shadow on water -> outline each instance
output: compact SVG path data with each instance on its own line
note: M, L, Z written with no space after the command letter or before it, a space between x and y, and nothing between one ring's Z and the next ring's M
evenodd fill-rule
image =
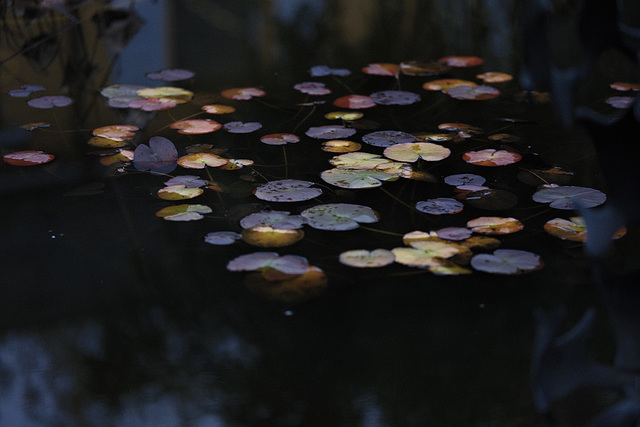
M499 70L518 76L522 64L521 5L511 1L458 2L378 1L86 1L14 1L2 11L0 39L0 146L3 153L32 149L56 154L54 162L27 168L0 164L2 252L0 295L0 425L176 425L381 426L466 425L544 426L551 405L583 408L586 402L570 392L565 368L585 367L616 376L619 368L634 373L635 335L617 336L611 324L633 329L633 275L637 266L637 228L629 222L627 235L616 242L595 276L581 244L557 239L542 231L546 221L564 214L530 200L535 188L516 177L522 170L559 166L574 173L572 184L619 194L610 176L611 156L586 125L563 128L551 104L528 97L516 80L500 84L501 97L483 102L459 101L421 88L430 77L365 75L359 69L371 62L431 61L447 55L478 55L484 59L482 71ZM377 189L345 190L325 184L319 176L334 154L318 150L319 141L306 138L282 148L263 145L255 134L182 135L167 127L176 120L202 114L200 106L213 103L233 104L237 112L218 120L260 121L260 135L288 131L302 136L309 127L329 124L323 114L336 110L331 100L350 93L365 94L391 89L418 92L423 100L408 106L380 106L366 111L354 140L373 130L397 129L412 132L435 132L442 122L470 123L485 130L480 136L448 143L453 155L442 162L420 163L438 182L398 179ZM313 181L323 188L321 203L353 203L374 207L381 220L354 231L328 232L305 227L305 239L277 252L303 255L329 276L325 291L300 301L276 302L245 287L245 274L226 271L230 259L257 250L242 242L227 246L206 245L202 237L214 230L240 230L239 219L262 208L300 212L319 200L285 204L260 201L250 193L257 184L285 177ZM442 276L396 264L378 269L355 269L339 264L337 255L346 249L399 247L406 232L464 225L467 220L484 215L512 216L525 222L523 231L500 238L504 248L534 251L544 260L544 269L514 277L478 272L461 276ZM170 203L155 196L167 178L120 163L103 165L108 150L86 145L94 128L114 124L138 125L134 144L146 144L153 135L173 140L182 155L189 144L207 143L226 149L225 156L255 160L255 166L234 171L213 169L197 174L218 183L226 192L208 191L197 199L214 210L201 221L169 222L154 215ZM194 70L195 78L174 84L196 94L190 102L160 112L108 107L100 91L111 84L162 85L143 76L164 67ZM414 210L415 201L454 195L442 178L453 173L480 173L491 187L516 194L519 203L499 211L467 204L460 214L432 216ZM611 49L603 52L576 102L601 101L611 81L637 81L635 64ZM495 146L486 136L505 132L518 138L496 145L523 153L520 164L482 169L459 160L465 151ZM47 88L29 96L68 95L74 103L64 108L37 109L7 92L27 83ZM334 91L323 104L303 105L311 99L291 89L294 83L319 79ZM247 102L220 98L220 90L244 86L261 87L268 96ZM350 76L311 78L308 69L320 64L351 69ZM605 387L598 409L622 402L633 409L633 393L612 395ZM551 339L577 323L578 344L563 347ZM475 80L479 67L451 69L445 76ZM624 275L628 283L619 289L608 279L604 294L597 278ZM549 313L565 305L565 314L533 316L538 308ZM567 348L574 365L553 359ZM26 131L20 126L42 122L51 125ZM596 321L579 319L593 307ZM551 359L535 359L551 347ZM530 378L531 368L548 376Z

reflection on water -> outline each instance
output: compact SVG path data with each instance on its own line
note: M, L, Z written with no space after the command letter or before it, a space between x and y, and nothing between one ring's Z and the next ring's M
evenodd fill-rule
M31 148L55 152L57 159L45 168L0 168L2 203L2 280L0 294L0 426L62 425L173 426L263 425L300 426L543 425L529 379L535 331L534 308L568 305L568 324L574 325L589 306L602 313L593 325L590 351L602 366L614 363L634 371L636 316L631 315L634 294L629 286L607 288L604 302L580 245L549 240L540 230L548 213L526 204L527 230L509 241L515 247L534 249L544 257L546 268L534 274L508 278L475 274L468 278L448 278L391 269L380 275L339 266L335 254L346 247L397 247L398 236L380 233L309 234L296 248L314 255L330 277L327 293L301 304L277 304L250 293L238 275L225 271L227 261L248 249L206 247L201 238L214 227L228 229L256 206L252 196L224 197L208 223L169 224L153 216L166 203L153 197L160 181L148 173L124 173L101 166L86 143L92 128L121 122L140 126L139 143L166 132L168 123L192 114L226 88L253 84L267 89L268 102L243 105L243 113L275 131L286 125L303 129L316 124L296 103L291 85L309 79L308 68L319 63L358 71L365 63L433 59L452 54L483 56L486 69L517 74L520 66L519 5L510 0L462 1L221 1L194 0L122 1L13 2L1 12L0 80L3 90L26 84L43 84L49 94L69 94L75 102L66 109L36 110L2 92L0 97L1 153ZM550 106L512 101L520 91L516 82L505 88L504 101L483 105L448 102L402 114L373 112L369 116L382 123L423 129L444 121L471 121L488 129L518 131L525 142L519 146L541 164L560 164L579 175L580 185L606 188L589 135L580 129L561 130ZM99 90L115 82L156 86L143 73L177 66L197 72L184 86L195 93L194 104L159 113L107 108ZM335 200L378 205L383 210L381 230L400 233L433 225L414 213L406 214L401 201L429 188L422 183L385 182L387 193L335 192ZM300 144L286 153L288 164L282 167L282 153L251 145L246 138L227 136L216 143L263 165L280 165L260 173L314 180L327 160ZM421 93L422 80L368 79L357 75L335 86L368 94L401 82L403 89ZM625 274L636 266L637 230L630 226L628 236L616 243L615 272ZM528 200L530 196L510 172L488 172L492 181ZM613 335L606 321L607 302L624 332L616 355ZM622 61L596 75L625 80L634 67ZM45 121L53 126L28 132L18 126ZM505 117L526 117L526 122L504 122ZM245 174L247 185L258 176ZM621 283L618 275L606 283Z

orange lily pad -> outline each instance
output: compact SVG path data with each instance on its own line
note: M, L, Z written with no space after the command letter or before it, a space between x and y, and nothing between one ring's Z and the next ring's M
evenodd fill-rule
M480 166L487 166L492 167L508 165L521 161L522 157L519 153L505 150L485 149L478 151L469 151L463 154L462 159L468 163Z
M242 87L240 88L233 88L222 91L221 94L224 98L236 100L249 100L255 97L263 97L267 95L265 91L255 87Z
M178 133L187 134L204 134L213 132L218 130L223 126L216 121L208 119L193 119L191 120L183 120L177 121L173 123L168 126L172 129L176 129Z
M446 56L439 59L438 62L444 63L451 67L457 67L461 68L472 67L481 65L485 61L481 58L476 56Z
M395 76L399 71L399 65L391 63L371 63L361 69L366 74L372 75L387 76Z
M515 233L523 229L524 227L523 223L516 219L511 217L478 217L467 222L466 226L476 233L487 235L502 235Z
M333 105L334 105L340 108L357 109L365 109L374 107L377 105L371 97L363 95L345 95L347 96L340 97L334 100Z
M232 113L236 111L235 107L227 105L221 104L211 104L207 105L204 105L200 108L204 111L209 114L214 114L218 115L223 114L228 114Z
M473 87L477 86L477 84L471 81L466 80L449 78L450 79L439 79L427 82L422 85L423 89L430 91L438 91L447 92L451 88L457 86L465 85Z
M320 148L324 151L334 153L346 153L358 151L362 148L361 144L353 141L343 140L330 140L322 143Z
M227 164L228 159L219 156L211 153L192 153L179 157L177 160L178 165L186 168L193 169L203 169L207 166L212 167L217 167L222 166Z
M28 150L22 151L14 152L3 155L3 161L8 164L15 166L30 166L48 163L55 159L55 156L53 154L49 154L39 150Z

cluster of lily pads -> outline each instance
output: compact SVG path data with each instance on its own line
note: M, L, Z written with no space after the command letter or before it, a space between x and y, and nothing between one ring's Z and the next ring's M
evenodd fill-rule
M422 102L423 96L419 93L398 89L330 97L334 91L328 83L350 76L351 70L320 65L310 69L310 76L319 80L296 83L292 88L308 98L296 108L312 108L307 117L313 113L316 106L329 103L340 110L323 114L327 124L308 127L302 136L295 133L296 128L255 136L256 141L273 146L319 141L318 149L335 155L328 160L327 169L317 174L320 182L291 178L268 180L254 185L253 198L280 206L300 202L315 203L296 214L276 208L252 213L241 219L236 230L214 230L204 237L205 242L214 245L230 245L239 241L262 249L230 260L227 267L231 271L248 271L254 287L281 298L291 299L326 285L327 279L323 271L298 255L281 255L271 250L293 245L303 239L305 227L332 232L352 230L380 221L380 214L372 207L350 203L324 203L321 198L327 186L356 191L382 187L384 183L404 179L432 183L442 180L452 188L450 194L419 200L408 207L422 214L433 216L459 214L468 205L492 211L513 208L518 198L507 191L488 187L483 176L470 173L438 177L428 171L429 167L460 153L459 159L480 169L512 165L522 160L524 154L508 145L518 139L514 134L496 133L484 137L487 148L460 151L459 147L467 140L480 138L485 130L467 123L445 122L432 131L397 129L374 129L358 124L369 108L395 108ZM437 275L467 275L474 270L495 274L522 274L542 268L543 262L536 253L500 247L499 236L519 232L525 225L516 218L488 215L475 218L457 226L428 231L410 230L401 238L403 246L391 248L364 248L345 251L336 256L341 264L356 268L380 268L394 263L427 270ZM179 148L168 138L154 135L146 144L134 142L138 127L126 124L114 124L95 129L88 145L114 150L100 162L162 175L172 174L178 168L192 172L172 175L157 193L158 198L171 202L182 202L196 198L208 191L225 192L211 177L210 169L233 170L254 166L254 160L232 158L212 143L194 144ZM429 78L422 86L425 91L438 92L461 101L485 101L501 96L499 85L513 80L507 73L490 71L476 74L481 84L468 80L441 77L453 68L479 67L483 62L481 58L452 56L432 62L409 61L400 64L374 63L361 68L362 74L398 81L404 76ZM522 182L535 175L533 200L559 210L574 210L576 198L585 209L605 203L606 195L595 189L565 184L572 173L557 167L542 170L522 170ZM101 90L107 105L113 108L139 108L145 111L160 111L193 101L193 92L168 86L150 88L126 85L113 85ZM190 117L171 122L167 127L178 133L192 136L209 134L220 131L250 134L263 128L260 122L232 120L222 123L214 119ZM220 92L221 103L201 105L199 115L228 115L237 111L233 104L265 97L268 93L259 87L238 87ZM204 219L213 210L206 204L176 203L159 210L155 215L167 221L190 221ZM575 217L551 219L544 227L547 232L562 239L585 241L586 227L582 218ZM53 160L53 155L31 150L2 156L6 163L19 166L38 164ZM173 69L150 73L149 78L177 81L195 77L190 71ZM41 89L33 85L25 85L10 95L25 97ZM617 82L610 87L617 91L639 90L636 85ZM52 106L64 106L67 101L55 98L47 101ZM29 103L38 109L45 100ZM206 172L207 176L193 175L198 170ZM620 230L614 237L621 237L625 230Z

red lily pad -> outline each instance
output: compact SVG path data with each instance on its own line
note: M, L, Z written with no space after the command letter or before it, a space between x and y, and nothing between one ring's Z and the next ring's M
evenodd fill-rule
M391 63L371 63L361 69L366 74L372 75L387 76L395 76L399 71L399 65Z
M515 163L521 160L522 156L518 153L505 150L486 149L478 151L469 151L463 154L463 160L468 163L480 166L485 166L492 167L508 165Z
M8 164L15 166L30 166L48 163L55 159L55 156L53 154L49 154L39 150L28 150L22 151L14 152L3 155L3 161Z
M236 100L249 100L255 97L262 97L266 96L266 92L264 90L254 87L243 87L241 88L233 88L222 91L221 94L224 98Z
M357 95L348 95L338 98L334 100L333 105L334 105L340 108L357 109L365 109L374 107L377 105L371 97L363 95Z
M172 129L176 129L178 133L185 134L204 134L213 132L218 130L223 126L216 121L209 119L192 119L190 120L183 120L177 121L173 123L168 126Z

